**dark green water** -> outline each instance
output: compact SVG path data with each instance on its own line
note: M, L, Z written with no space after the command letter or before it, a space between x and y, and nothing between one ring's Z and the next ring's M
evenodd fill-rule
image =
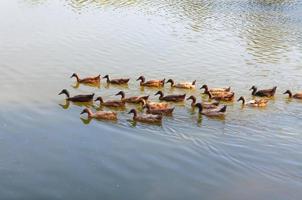
M195 199L270 199L275 200L302 199L302 101L288 100L282 93L287 89L302 91L302 2L291 0L253 0L167 1L161 0L147 1L130 1L23 0L1 0L0 5L0 104L0 199ZM65 87L73 94L94 92L106 99L113 99L120 88L103 85L99 88L83 86L73 89L74 81L69 78L73 71L85 76L98 74L132 78L127 88L123 88L128 95L150 94L153 101L156 90L146 89L142 91L134 79L143 74L148 78L172 78L178 81L190 81L196 79L198 87L205 83L214 86L232 86L237 97L243 95L251 99L248 89L254 84L263 89L278 85L276 96L265 109L241 108L238 103L230 103L224 120L201 118L187 104L177 105L174 117L164 119L162 126L156 126L132 123L127 112L131 107L121 112L117 123L93 121L86 125L79 115L83 108L72 104L67 110L58 105L64 103L63 97L56 95ZM180 90L171 90L165 86L164 93L184 93ZM201 98L200 91L196 90L191 93Z

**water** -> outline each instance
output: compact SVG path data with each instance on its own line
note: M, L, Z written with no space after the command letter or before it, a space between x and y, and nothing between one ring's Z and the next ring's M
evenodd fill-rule
M302 70L302 2L293 0L255 0L165 1L129 0L117 1L89 0L85 1L67 0L3 0L0 4L0 80L1 102L0 115L0 199L221 199L300 199L302 182L302 134L302 101L289 100L282 94L287 88L296 92L302 89L301 76ZM127 112L131 107L119 113L119 121L113 122L86 121L84 116L80 117L81 107L71 104L67 110L59 106L64 103L63 97L56 95L65 87L73 94L94 92L106 99L115 99L114 94L123 89L129 95L150 94L153 100L156 90L140 90L135 79L142 74L148 78L172 78L176 81L191 81L196 79L198 86L206 83L212 86L232 86L238 97L243 95L251 99L249 89L253 84L263 89L278 85L277 95L265 109L241 108L238 103L230 103L224 120L201 118L186 104L177 106L173 117L165 119L160 127L132 122ZM103 83L99 89L85 86L73 88L75 82L68 77L75 72L83 76L109 73L113 77L132 77L128 88L108 87ZM171 90L165 86L164 93L183 93L183 90ZM190 92L201 99L200 91Z

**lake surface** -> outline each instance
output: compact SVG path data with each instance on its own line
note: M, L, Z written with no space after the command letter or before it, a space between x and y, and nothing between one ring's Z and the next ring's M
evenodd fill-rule
M0 104L0 199L205 199L270 199L275 200L302 199L302 102L288 99L283 93L287 88L297 92L302 90L302 2L293 0L211 0L207 1L179 0L172 1L156 0L125 0L121 1L99 0L1 0L0 5ZM150 94L153 101L157 100L152 89L141 89L135 79L144 74L147 79L162 78L173 78L176 82L197 80L198 87L205 83L212 87L232 86L237 98L242 95L251 98L249 88L253 85L263 88L278 86L276 97L263 109L242 108L237 102L229 103L225 119L211 119L199 116L190 107L188 102L176 105L174 117L165 118L161 126L134 124L127 113L132 106L120 112L118 122L87 121L85 116L79 117L83 107L71 104L68 108L60 105L65 103L64 97L56 95L65 87L72 95L93 92L107 100L118 98L113 95L123 88L127 95ZM99 88L83 86L74 89L75 80L69 78L76 71L81 77L108 73L113 77L131 77L128 88L108 86L103 82ZM171 90L167 85L163 92L181 94L182 90ZM200 89L187 93L202 98Z

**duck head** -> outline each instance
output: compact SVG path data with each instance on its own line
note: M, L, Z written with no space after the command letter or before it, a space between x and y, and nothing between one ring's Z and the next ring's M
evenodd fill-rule
M167 79L169 80L165 83L171 83L171 86L174 86L174 81L171 79Z
M205 89L205 92L204 93L208 92L208 87L205 83L200 89Z
M140 76L136 81L140 81L139 80L143 83L145 82L145 77L144 76Z
M192 95L185 100L192 100L191 106L195 106L196 101L196 97Z
M292 92L290 90L286 90L283 94L288 94L291 99L292 96Z
M69 77L71 78L76 77L77 81L79 79L78 75L75 73L74 73Z
M102 77L107 79L107 82L111 81L109 79L109 75L104 75L106 76Z
M160 95L159 99L160 97L161 99L164 95L162 91L157 91L159 92L155 93L155 97L156 95Z
M95 101L95 102L100 101L100 103L103 103L104 102L102 98L102 96L101 98L100 96L96 98Z
M85 113L87 113L89 118L92 116L92 111L88 108L87 108L83 109L83 111L79 114L81 115Z
M64 89L57 95L65 94L67 97L68 99L70 96L70 95L68 91L66 90L68 89Z
M237 101L237 102L242 101L242 105L246 104L245 103L245 100L243 96L241 96Z
M129 114L133 114L134 115L134 119L137 115L137 113L136 109L132 109L127 113Z
M125 93L123 91L119 91L116 95L115 93L115 96L121 95L121 98L124 99L125 97Z
M249 90L251 91L252 89L252 95L254 95L256 93L257 89L257 87L253 85Z

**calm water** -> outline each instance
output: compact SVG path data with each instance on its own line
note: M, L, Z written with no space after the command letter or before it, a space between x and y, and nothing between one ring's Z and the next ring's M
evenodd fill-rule
M177 0L173 1L155 0L125 0L121 1L99 0L1 0L0 5L0 90L2 94L0 100L0 199L195 199L274 199L302 199L302 102L288 99L282 94L285 89L296 91L302 90L302 2L293 0L217 0L201 1ZM132 77L128 88L123 88L127 94L155 94L155 90L140 90L134 79L143 74L148 78L173 78L177 81L190 81L197 79L198 87L205 83L211 86L232 86L238 95L250 96L248 89L254 84L262 88L278 86L277 95L266 109L242 109L238 103L230 104L224 121L200 117L185 104L178 105L173 118L166 118L161 126L134 124L126 113L130 107L120 113L118 122L114 123L81 119L79 114L83 108L72 104L66 109L59 105L64 103L63 96L56 96L62 88L66 88L73 94L94 92L106 99L113 99L121 88L102 85L99 89L85 86L74 88L74 81L68 78L74 71L83 76L107 73L114 77ZM171 90L165 86L165 93L184 93L180 90ZM200 90L192 92L201 99Z

